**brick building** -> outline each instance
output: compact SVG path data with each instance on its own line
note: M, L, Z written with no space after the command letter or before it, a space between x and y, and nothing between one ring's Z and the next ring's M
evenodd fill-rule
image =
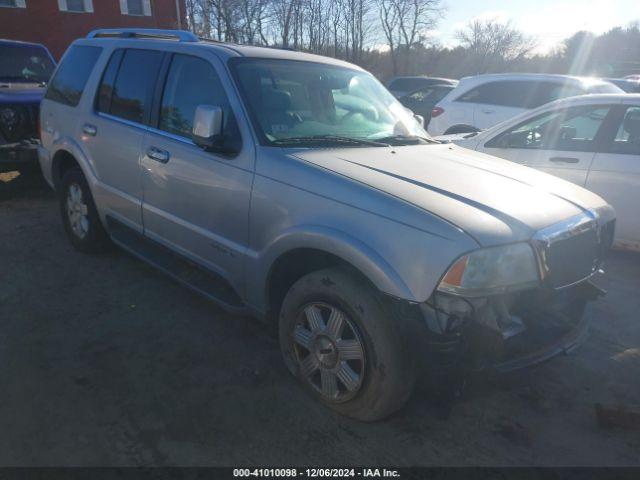
M41 43L47 46L56 59L60 58L70 43L77 38L86 36L89 31L98 28L123 27L158 28L186 28L184 0L0 0L0 38L20 40Z

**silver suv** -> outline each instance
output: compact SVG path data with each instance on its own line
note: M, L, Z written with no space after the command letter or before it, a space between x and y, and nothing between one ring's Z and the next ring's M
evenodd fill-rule
M314 396L338 412L362 420L377 420L400 408L410 395L416 378L426 371L443 380L454 372L484 369L504 372L542 361L576 346L584 331L583 309L600 291L588 281L598 271L613 234L615 212L601 198L566 181L496 158L430 139L418 120L371 75L356 66L333 59L284 50L202 41L185 31L101 30L73 43L58 67L41 107L42 141L39 156L45 178L58 191L63 224L73 245L82 252L98 252L112 242L233 312L251 314L276 326L286 366Z

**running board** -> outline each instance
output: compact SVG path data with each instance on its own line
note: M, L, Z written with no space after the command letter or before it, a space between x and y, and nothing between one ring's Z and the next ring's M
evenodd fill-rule
M107 220L109 233L113 242L124 250L152 266L184 285L213 301L230 313L239 314L248 314L248 309L230 284L219 275L197 264L133 230L115 219L108 216Z

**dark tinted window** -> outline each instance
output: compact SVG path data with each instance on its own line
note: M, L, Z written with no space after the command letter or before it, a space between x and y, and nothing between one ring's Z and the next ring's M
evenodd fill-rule
M220 80L213 67L205 60L195 57L184 55L175 55L172 61L164 89L160 114L159 129L184 137L191 138L194 114L198 105L209 105L218 106L223 109L224 132L225 140L232 143L234 147L238 147L239 133L226 95L221 84Z
M148 111L159 70L163 57L163 53L159 51L130 49L125 51L120 66L115 82L109 113L115 116L138 123L144 123L145 115Z
M110 112L114 84L123 55L124 50L116 50L113 54L106 68L100 85L97 103L97 111Z
M527 102L527 108L534 108L559 99L567 97L582 95L586 93L584 90L578 87L563 83L549 82L539 82L534 89L534 93Z
M536 90L537 82L521 81L496 81L481 85L460 96L456 101L504 106L520 108L530 108L528 106L536 94Z
M88 79L102 51L101 47L83 46L72 46L65 55L63 60L50 84L46 94L46 98L52 100L72 106L76 106L79 102Z
M400 78L391 82L388 88L391 90L409 91L413 91L417 89L430 83L428 80L420 78Z

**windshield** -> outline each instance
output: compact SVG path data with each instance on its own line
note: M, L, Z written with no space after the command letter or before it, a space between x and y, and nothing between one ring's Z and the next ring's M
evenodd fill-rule
M430 141L428 135L409 110L404 107L371 75L366 72L317 63L283 60L246 58L232 60L232 67L255 126L265 145L292 145L317 144L318 139L329 141L340 139L345 143L351 141L352 146L373 146L376 140L393 140L396 145L399 139L406 139L408 144L413 140Z
M39 47L26 45L0 45L0 82L29 82L38 83L47 82L54 70L54 65L51 59L45 50Z

